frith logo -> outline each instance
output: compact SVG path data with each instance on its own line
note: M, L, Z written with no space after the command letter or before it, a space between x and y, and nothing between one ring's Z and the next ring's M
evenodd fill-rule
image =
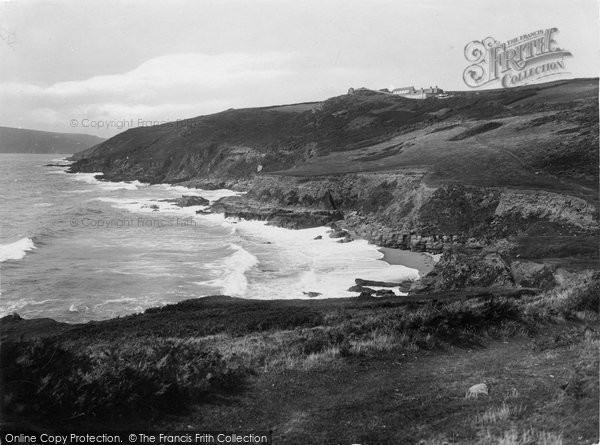
M564 58L572 56L570 52L557 46L554 35L558 33L558 28L550 28L536 31L501 43L490 36L480 41L473 41L466 45L464 50L465 58L472 64L464 70L463 79L466 85L472 88L487 86L493 86L498 83L505 88L533 83L543 78L566 73Z

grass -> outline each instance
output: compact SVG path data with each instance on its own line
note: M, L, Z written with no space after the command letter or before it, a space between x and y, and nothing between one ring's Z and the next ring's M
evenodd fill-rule
M520 432L514 429L504 432L499 436L488 434L479 442L483 445L527 445L531 444L544 445L563 445L562 435L550 432L540 431L533 429L531 429Z
M485 425L486 424L496 423L501 421L505 421L517 416L523 412L523 408L520 406L513 406L509 405L504 401L501 406L488 408L486 411L476 417L475 421L476 423Z
M496 129L502 126L502 123L498 122L487 122L487 123L479 125L464 131L457 135L450 138L449 141L458 141L466 139L474 136L480 134Z

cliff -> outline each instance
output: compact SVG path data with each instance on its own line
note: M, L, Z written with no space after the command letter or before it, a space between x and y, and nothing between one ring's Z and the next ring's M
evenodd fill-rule
M578 79L520 88L471 92L456 92L448 99L412 100L365 90L319 102L229 111L159 126L129 130L73 157L72 172L103 172L106 179L178 183L201 187L228 187L249 192L243 197L224 198L213 210L296 228L343 219L342 225L379 245L439 253L465 246L475 255L489 255L483 248L492 248L506 264L498 266L509 271L514 260L551 265L552 269L597 267L598 220L598 79ZM464 255L453 253L455 261Z
M98 144L102 143L104 139L96 136L85 134L63 133L50 132L6 127L0 127L0 153L25 153L50 154L54 153L61 154L71 154L81 151Z

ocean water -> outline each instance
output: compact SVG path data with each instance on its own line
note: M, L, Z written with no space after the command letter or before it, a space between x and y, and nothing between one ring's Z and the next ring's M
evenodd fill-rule
M49 317L60 321L79 322L104 319L139 312L148 308L204 296L221 294L247 298L274 299L308 298L308 293L319 292L318 298L348 297L358 295L347 291L356 278L383 280L415 279L419 276L416 270L383 262L377 247L362 240L341 244L327 237L325 227L297 231L267 226L263 222L231 220L216 214L195 214L201 207L180 208L164 200L190 195L202 196L212 201L236 193L228 190L207 191L167 185L150 185L137 182L106 182L95 179L93 174L66 174L66 167L44 166L49 163L66 163L60 155L32 155L0 154L0 316L15 312L26 318ZM323 240L313 240L318 235L323 235Z

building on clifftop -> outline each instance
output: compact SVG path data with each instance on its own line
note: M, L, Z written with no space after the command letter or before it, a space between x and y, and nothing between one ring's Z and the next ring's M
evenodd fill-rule
M431 97L437 97L443 94L445 92L440 88L436 87L430 87L426 89L423 88L416 90L413 85L408 87L405 87L393 89L392 93L406 98L413 99L425 99Z

